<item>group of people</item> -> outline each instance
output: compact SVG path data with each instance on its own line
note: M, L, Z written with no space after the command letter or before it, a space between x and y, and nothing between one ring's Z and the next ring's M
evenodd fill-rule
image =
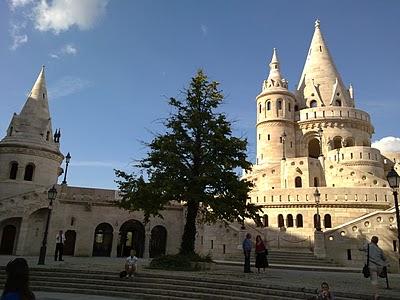
M256 261L255 266L258 270L258 274L262 268L265 273L265 268L269 266L268 261L268 249L266 245L262 239L260 235L256 235L255 250ZM250 266L250 260L252 249L253 244L251 239L252 237L250 233L247 233L244 241L243 242L243 249L245 261L244 264L244 273L252 273Z

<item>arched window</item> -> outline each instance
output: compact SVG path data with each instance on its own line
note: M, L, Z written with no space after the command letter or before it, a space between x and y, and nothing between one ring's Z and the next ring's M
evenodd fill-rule
M324 217L324 227L327 228L332 228L332 226L331 215L329 214L325 214Z
M299 111L299 109L298 105L295 105L294 109L296 110L294 111Z
M311 108L316 107L317 107L317 101L315 100L311 100L310 102L310 106Z
M320 154L320 143L318 139L317 138L313 138L309 141L308 146L308 156L314 158L318 158Z
M346 138L345 143L345 147L352 147L354 146L354 142L353 138L349 137L350 138Z
M291 103L288 103L288 111L291 112Z
M267 106L267 110L271 110L271 102L269 101L267 101L266 108Z
M282 214L279 214L278 217L278 227L284 227L284 218Z
M314 187L318 187L319 185L319 178L318 177L314 177Z
M269 227L268 216L266 213L263 217L263 226L265 227Z
M342 103L340 99L336 99L335 104L337 106L342 106Z
M297 176L295 179L295 187L297 188L302 187L302 180L300 176Z
M303 218L302 214L298 214L296 217L296 227L299 227L297 228L303 227Z
M294 225L293 218L292 214L288 214L287 217L287 227L293 227Z
M15 180L17 178L18 168L18 163L16 162L12 162L10 165L10 170L9 179L11 179Z
M28 164L25 168L24 180L28 181L32 181L33 180L33 176L35 167L33 164Z
M278 110L281 110L282 108L282 100L280 99L278 99Z
M259 107L259 112L260 114L262 110L262 106L260 102Z
M46 141L49 141L50 135L50 131L47 131L46 136Z
M337 149L342 147L342 138L339 136L337 136L333 138L333 149Z

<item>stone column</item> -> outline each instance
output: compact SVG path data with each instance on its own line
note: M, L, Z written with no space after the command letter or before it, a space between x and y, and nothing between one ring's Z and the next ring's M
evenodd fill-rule
M24 255L26 254L24 250L25 245L25 241L26 241L29 228L29 216L24 216L22 219L19 230L18 240L17 243L17 247L15 253L17 255Z
M314 255L319 259L321 259L326 258L325 239L324 233L321 231L315 231L314 234Z
M119 233L117 230L114 230L113 235L112 247L111 254L110 256L113 257L118 257L117 249L118 245L118 241Z
M146 230L145 235L145 245L144 249L143 258L147 259L150 258L149 252L150 248L151 231L150 230Z

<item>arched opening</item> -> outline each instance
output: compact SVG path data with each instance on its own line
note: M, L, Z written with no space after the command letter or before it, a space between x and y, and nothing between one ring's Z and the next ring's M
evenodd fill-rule
M324 227L327 228L332 228L331 215L329 214L325 214L324 217Z
M301 228L303 227L303 218L302 214L297 214L296 219L296 227Z
M28 231L27 236L26 234L27 239L24 244L25 244L24 253L26 255L33 255L31 256L39 255L40 247L41 247L44 234L47 217L48 217L49 210L46 206L46 208L42 208L35 211L28 217ZM54 243L55 241L55 235L54 237Z
M17 228L13 225L7 225L3 228L0 249L0 254L8 255L12 255L13 253L16 236Z
M292 214L288 214L287 217L287 227L293 227L294 225L293 218Z
M345 142L345 146L348 147L353 147L354 145L354 139L350 137L349 137L347 138L346 138Z
M318 139L316 138L314 138L310 140L308 144L308 153L309 157L316 158L318 158L320 154L320 143Z
M121 226L119 234L119 243L117 249L118 256L129 256L131 249L135 250L137 257L143 257L145 242L145 229L142 223L136 220L131 220L127 221Z
M342 103L340 99L336 99L335 104L337 106L342 106Z
M259 112L261 115L262 107L261 102L259 105Z
M278 103L277 101L278 105L278 110L281 110L282 108L282 99L278 99Z
M311 100L310 103L310 107L312 108L317 107L317 101L315 100Z
M76 231L74 230L67 230L65 234L65 242L63 252L64 255L68 255L73 256L74 254L76 239Z
M295 187L298 188L302 187L302 180L300 176L297 176L295 179Z
M320 186L319 183L319 178L318 177L314 177L313 182L314 180L314 187L319 187Z
M338 136L337 136L333 138L333 149L338 149L342 147L342 137Z
M9 179L15 180L17 178L18 168L18 164L17 162L13 162L10 164L10 168Z
M150 258L153 258L165 255L166 251L167 233L167 231L165 227L160 225L158 225L153 228L151 232L150 245L149 254Z
M279 214L278 217L278 221L277 219L278 223L278 226L279 228L284 227L284 218L282 214Z
M267 106L267 110L271 110L271 102L269 101L267 101L266 108Z
M267 214L264 214L263 219L263 226L265 227L269 227L269 223L268 216Z
M29 164L25 167L24 180L27 181L32 181L33 179L34 172L35 166L33 164Z
M96 227L94 235L93 250L92 255L95 256L100 256L109 257L111 254L112 245L113 239L113 229L111 225L107 223L101 223Z
M295 105L294 109L295 111L299 111L299 106L297 105Z

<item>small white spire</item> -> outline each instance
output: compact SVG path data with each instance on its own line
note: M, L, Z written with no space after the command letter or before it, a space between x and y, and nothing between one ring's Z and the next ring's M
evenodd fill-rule
M315 22L315 28L318 29L316 28L320 29L320 20L317 18Z

